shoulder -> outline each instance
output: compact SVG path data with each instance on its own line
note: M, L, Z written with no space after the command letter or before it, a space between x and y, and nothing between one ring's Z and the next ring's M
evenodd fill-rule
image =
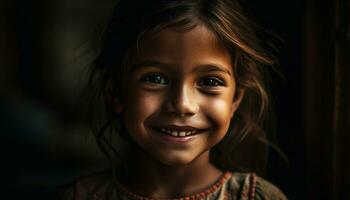
M238 199L245 199L266 200L284 200L288 199L286 197L280 189L271 183L264 179L254 174L242 173L233 173L233 174L230 180L230 184L232 188L235 192ZM237 191L241 191L238 194Z
M263 199L280 200L284 200L288 199L286 197L280 189L271 183L264 179L260 177L256 177L256 181L255 194L256 198L254 199Z
M112 194L115 187L114 187L112 178L112 174L105 172L100 172L77 178L74 182L66 186L60 188L57 193L57 200L73 200L94 199L104 199L108 195Z

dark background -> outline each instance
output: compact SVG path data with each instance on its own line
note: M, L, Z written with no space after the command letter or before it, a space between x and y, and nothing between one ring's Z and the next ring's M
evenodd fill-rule
M0 96L1 170L3 196L7 199L49 199L55 188L79 175L102 168L106 165L105 159L97 149L77 106L79 94L86 80L85 68L95 52L88 49L95 49L91 40L96 37L96 26L106 20L115 2L104 0L58 0L46 1L24 0L0 0ZM248 4L261 24L281 37L284 41L276 43L279 50L277 56L281 63L281 70L284 75L284 79L277 79L273 87L273 97L278 121L277 138L279 147L287 156L290 162L286 162L272 150L266 178L281 188L290 199L350 199L348 193L350 176L349 171L349 132L350 128L349 111L349 45L349 0L341 0L325 2L317 1L287 0L283 1L273 0L247 0Z

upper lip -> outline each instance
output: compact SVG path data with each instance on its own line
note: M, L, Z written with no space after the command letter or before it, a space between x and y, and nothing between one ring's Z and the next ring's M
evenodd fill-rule
M196 131L200 129L198 128L196 128L191 126L183 125L185 126L173 125L165 125L163 126L157 126L157 128L162 129L162 128L167 130L182 131Z

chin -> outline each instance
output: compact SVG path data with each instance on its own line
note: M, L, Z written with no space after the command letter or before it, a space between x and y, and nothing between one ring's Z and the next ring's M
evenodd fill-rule
M184 166L189 165L196 161L198 157L202 156L200 155L197 156L193 155L189 155L189 153L183 152L179 153L172 153L174 154L169 153L166 155L158 155L157 157L155 154L153 158L158 162L164 165L174 167L180 167Z
M158 161L164 165L172 167L178 167L185 166L191 163L194 160L189 159L177 158L172 158L174 159L158 160Z

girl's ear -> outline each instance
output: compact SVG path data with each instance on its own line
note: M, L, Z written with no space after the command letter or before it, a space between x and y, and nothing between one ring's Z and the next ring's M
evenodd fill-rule
M244 96L245 92L245 90L243 89L237 89L234 95L234 99L233 100L231 110L232 108L231 113L231 118L233 117L235 112L238 108Z

